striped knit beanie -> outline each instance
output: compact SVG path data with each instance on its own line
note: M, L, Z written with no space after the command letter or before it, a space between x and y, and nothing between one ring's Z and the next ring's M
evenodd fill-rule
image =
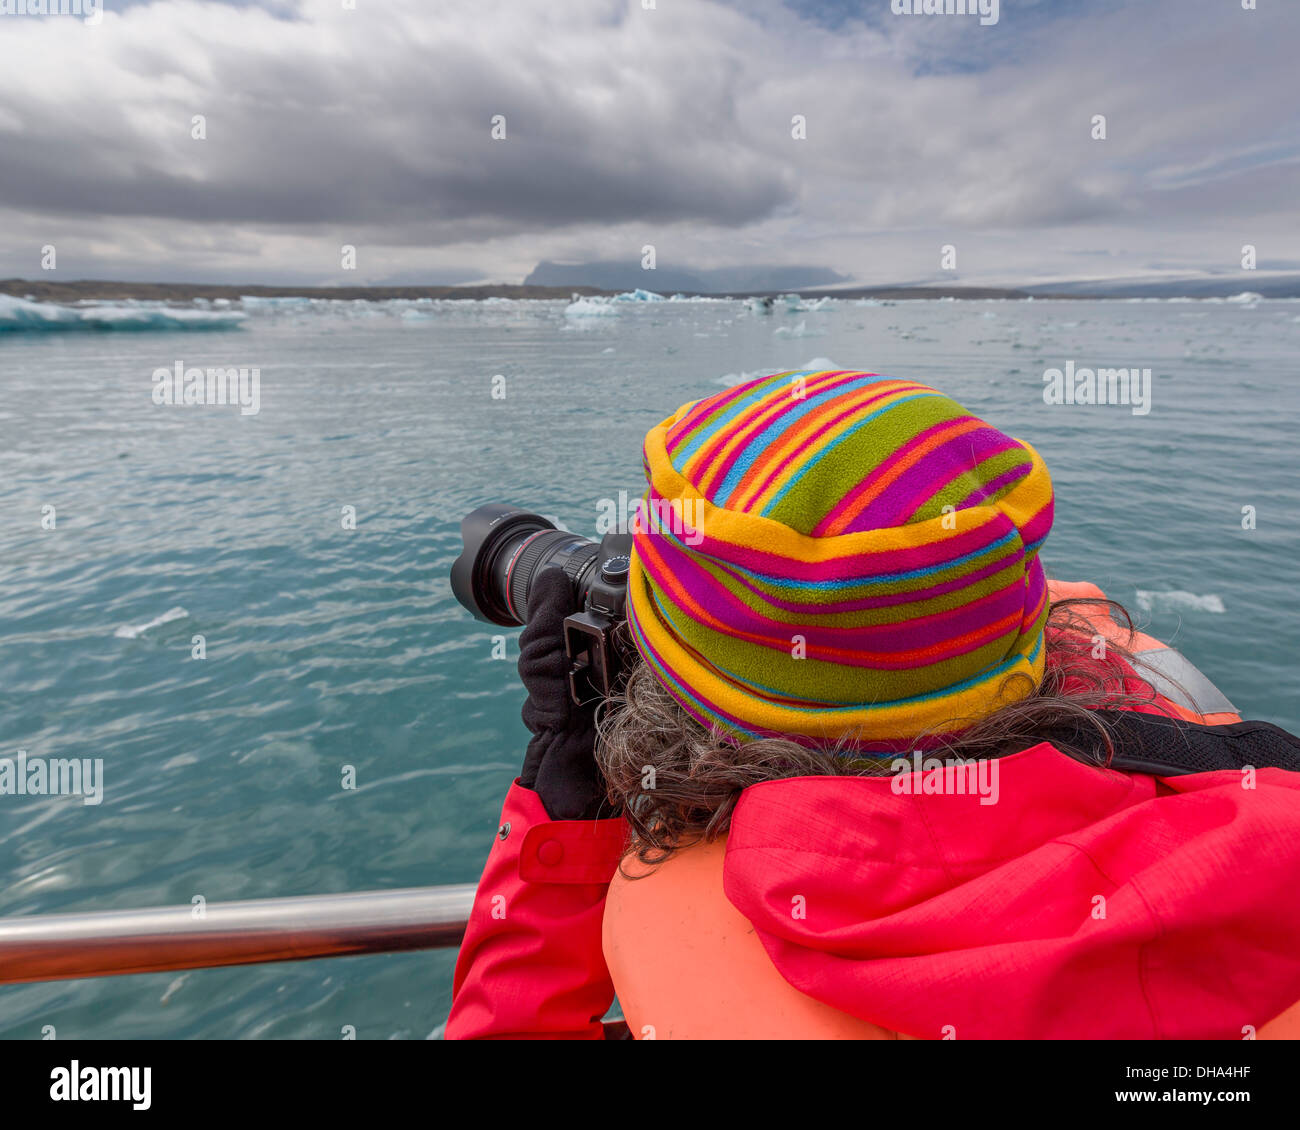
M854 371L776 373L688 404L648 433L643 450L648 489L635 529L627 617L639 654L693 718L743 739L777 734L810 745L841 740L851 749L881 752L924 748L1030 693L1042 680L1048 599L1038 551L1053 522L1053 493L1047 469L1034 448L995 429L924 384Z

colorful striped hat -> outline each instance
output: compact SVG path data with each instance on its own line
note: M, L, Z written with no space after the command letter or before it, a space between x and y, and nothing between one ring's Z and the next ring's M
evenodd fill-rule
M646 435L643 460L649 487L636 525L627 617L639 654L684 708L703 725L720 727L740 740L775 734L813 745L841 740L852 749L885 752L927 747L1028 693L1041 682L1048 601L1038 550L1052 525L1053 493L1047 469L1035 449L994 429L942 393L912 381L840 370L784 373L756 379L685 406Z

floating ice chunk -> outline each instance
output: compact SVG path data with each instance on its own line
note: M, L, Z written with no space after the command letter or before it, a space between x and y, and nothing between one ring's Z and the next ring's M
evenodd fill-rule
M92 330L157 331L228 329L246 320L244 313L131 302L92 304L70 306L33 301L0 295L0 332L67 332Z
M580 297L571 302L565 309L564 314L566 318L581 318L617 316L618 312L609 299L601 296Z
M168 610L156 618L136 627L124 626L117 628L114 634L116 638L134 639L157 627L175 620L188 617L188 612L182 607L177 606Z
M786 313L828 312L834 309L835 299L829 296L806 300L796 293L781 294L778 300L783 306Z
M770 376L780 372L803 373L813 373L836 369L839 368L829 358L817 356L798 369L771 368L739 373L729 373L717 378L716 383L726 386L731 386L748 382L761 377Z
M1196 611L1219 614L1226 612L1221 598L1216 594L1199 595L1183 590L1154 591L1146 590L1137 590L1136 597L1138 607L1144 611Z
M250 311L263 309L272 310L287 308L295 308L310 307L315 300L309 297L297 296L281 297L241 296L239 300L243 308Z
M821 336L824 331L818 330L808 330L806 319L800 322L796 327L778 327L774 332L774 336L778 336L796 338L801 338L809 336Z

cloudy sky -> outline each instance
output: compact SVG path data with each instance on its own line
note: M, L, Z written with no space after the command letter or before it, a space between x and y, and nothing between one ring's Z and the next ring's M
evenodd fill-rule
M1250 12L1237 0L1002 0L994 26L970 16L896 16L883 0L105 0L102 21L0 14L0 277L41 277L41 247L56 246L59 278L299 283L519 281L541 260L640 260L643 245L655 245L659 265L691 269L816 263L867 285L955 278L940 269L940 247L955 245L959 281L1001 283L1238 271L1243 243L1257 246L1261 270L1300 270L1300 132L1296 128L1300 1L1263 0ZM341 245L358 247L358 270L340 271ZM1106 140L1092 139L1095 114L1106 115ZM493 116L505 116L505 140L492 138ZM206 119L206 140L192 137L195 114ZM792 137L793 116L805 117L806 139Z

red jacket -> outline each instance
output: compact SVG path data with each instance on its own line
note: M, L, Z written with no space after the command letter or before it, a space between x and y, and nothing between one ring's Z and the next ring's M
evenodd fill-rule
M551 821L538 795L514 782L505 800L497 837L488 856L455 970L452 1008L446 1027L446 1038L604 1038L600 1020L612 1003L614 991L602 954L602 920L607 886L620 860L627 830L622 818L596 821Z
M964 1038L1236 1038L1246 1024L1259 1028L1300 999L1300 774L1260 769L1253 790L1229 771L1159 779L1084 766L1044 743L1001 761L1000 803L982 808L974 795L898 795L887 778L799 778L767 782L746 790L733 815L724 873L726 896L752 922L779 972L798 989L855 1016L907 1034L936 1037L949 1024ZM457 968L447 1037L597 1038L614 992L600 947L605 885L617 866L625 832L623 821L549 822L537 796L515 784L501 816L511 832L492 847ZM792 892L831 912L794 920L789 913ZM1105 898L1105 920L1095 914L1099 894Z
M1265 768L1250 782L1229 771L1160 778L1088 767L1042 743L999 762L999 803L981 806L979 796L896 793L893 778L792 778L747 788L733 812L722 873L725 896L751 923L778 972L798 990L858 1018L907 1035L936 1038L950 1025L959 1038L1241 1038L1246 1025L1258 1030L1300 999L1300 774ZM457 965L447 1037L597 1038L614 993L602 951L603 902L626 840L623 820L550 822L538 796L515 783L501 816L510 831L492 846ZM1111 657L1098 667L1115 692L1151 693L1128 664ZM795 894L820 912L796 920L789 912ZM1076 585L1062 595L1100 595L1100 590ZM1145 713L1167 712L1153 703L1135 708Z

